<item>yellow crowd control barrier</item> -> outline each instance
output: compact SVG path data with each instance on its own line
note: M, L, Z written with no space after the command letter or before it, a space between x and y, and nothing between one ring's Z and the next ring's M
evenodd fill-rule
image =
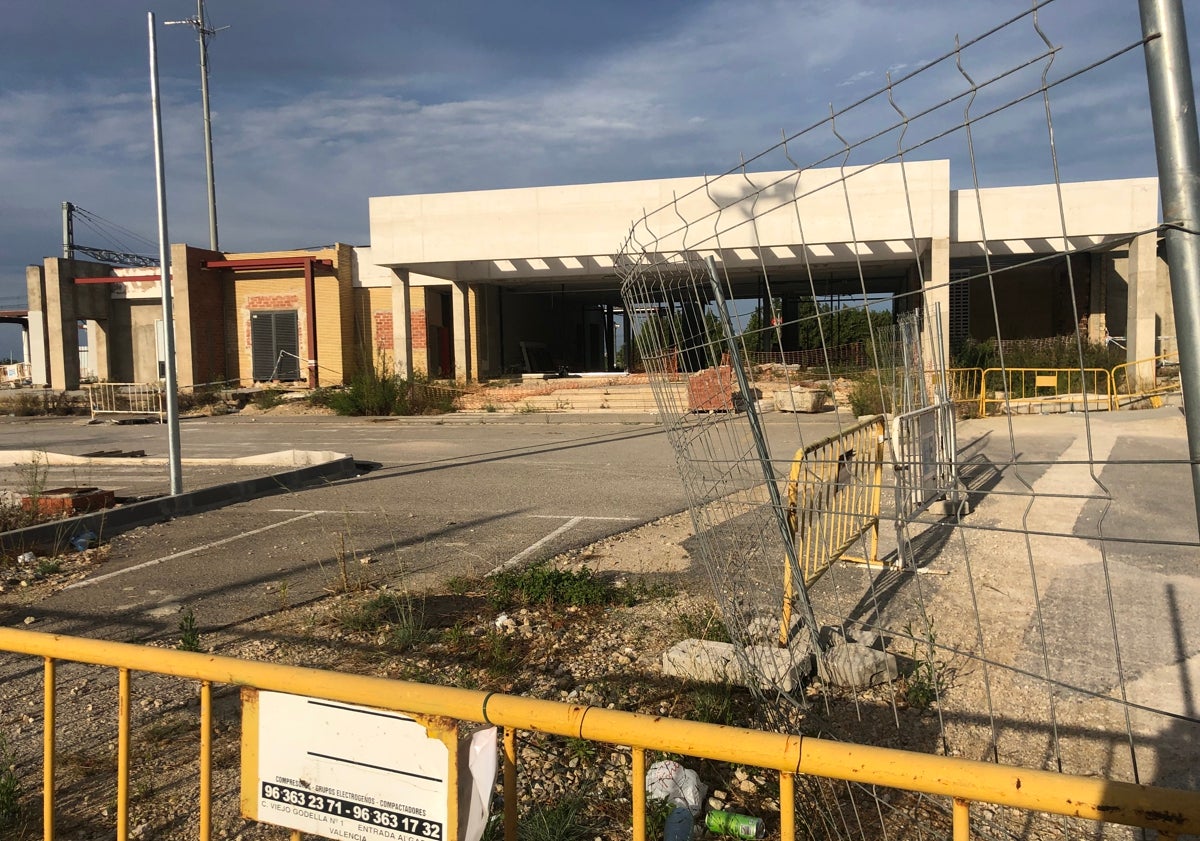
M212 684L226 684L427 716L503 727L505 838L516 841L518 792L516 733L527 731L631 747L632 751L632 820L634 841L645 841L646 821L646 750L688 755L778 771L780 784L780 838L795 841L795 775L802 774L951 798L955 838L968 838L971 803L983 803L1155 829L1161 838L1200 833L1200 792L1181 791L802 736L766 732L502 694L430 685L129 644L0 628L0 650L44 659L44 839L55 839L55 735L56 667L60 660L119 669L117 800L117 840L128 839L130 740L130 675L132 670L173 676L200 682L199 838L211 839Z
M800 450L793 461L787 486L787 521L804 586L809 588L838 558L869 563L878 559L879 520L885 426L883 415L877 415ZM785 561L783 611L780 643L787 646L791 625L791 609L795 587L791 564ZM852 557L844 554L859 538L869 533L869 551L867 557Z
M1112 407L1115 411L1123 406L1147 401L1153 406L1161 405L1161 396L1182 391L1179 377L1163 377L1163 369L1169 366L1178 366L1179 358L1177 352L1154 357L1121 364L1113 367L1111 373Z
M945 371L946 388L945 392L951 403L977 405L982 394L983 368L952 368ZM941 376L935 372L933 376L935 385L940 385Z
M1016 413L1027 412L1051 406L1075 409L1108 409L1111 404L1111 370L1100 368L989 368L982 372L979 400L980 416L988 415L989 410L1008 410Z

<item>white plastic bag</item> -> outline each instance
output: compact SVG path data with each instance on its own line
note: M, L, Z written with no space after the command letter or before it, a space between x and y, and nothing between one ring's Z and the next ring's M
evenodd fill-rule
M660 799L677 806L684 806L690 810L694 816L699 816L707 791L707 786L701 782L696 772L685 768L677 762L670 760L662 760L652 764L646 774L646 791L648 799Z

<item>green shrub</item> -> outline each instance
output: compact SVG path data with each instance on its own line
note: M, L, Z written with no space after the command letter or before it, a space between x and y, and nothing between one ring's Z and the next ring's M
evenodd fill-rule
M325 387L318 387L310 392L308 399L310 405L316 407L326 407L331 408L336 395L341 391Z
M277 389L267 389L256 393L252 399L256 407L261 410L268 410L280 405L283 402L282 391Z
M597 576L585 566L577 572L558 570L546 564L537 564L523 569L502 572L491 579L492 590L488 597L496 609L505 609L515 605L559 607L587 607L614 604L624 600L624 594Z
M410 380L390 372L390 365L386 357L380 356L373 364L362 366L353 376L347 390L330 392L326 398L327 405L341 416L374 416L442 414L454 411L455 389L433 384L423 375L414 375Z
M883 400L890 399L890 388L883 384L877 372L870 371L861 374L854 379L853 384L848 395L849 403L854 414L858 417L883 413L887 410Z

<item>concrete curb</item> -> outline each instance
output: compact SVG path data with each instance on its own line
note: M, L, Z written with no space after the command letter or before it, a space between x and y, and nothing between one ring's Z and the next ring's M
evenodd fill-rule
M575 424L579 423L594 424L604 423L616 425L646 425L661 426L661 421L656 413L612 412L606 411L566 411L519 413L463 411L434 416L387 416L367 418L370 422L421 425L518 424Z
M173 496L165 496L0 534L0 551L19 552L37 549L55 554L72 538L89 530L102 539L137 527L218 508L236 503L358 476L354 457L341 454L338 458L266 476L226 483Z
M263 454L229 458L181 458L181 466L258 466L303 467L323 464L350 456L346 454L332 451L314 451L290 449ZM11 464L15 466L28 465L67 466L113 465L114 458L81 456L49 452L41 450L2 450L0 454L0 463ZM139 457L128 461L133 465L163 467L169 465L169 459L161 457Z

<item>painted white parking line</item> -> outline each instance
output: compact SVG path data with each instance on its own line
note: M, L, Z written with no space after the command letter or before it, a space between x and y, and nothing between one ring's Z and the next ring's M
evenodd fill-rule
M316 515L343 514L352 514L369 515L381 513L380 511L352 510L337 510L277 508L275 509L267 509L271 512L276 513L306 513Z
M176 553L92 578L73 583L62 589L66 590L91 586L109 579L203 551L212 548L227 544L240 539L258 534L302 520L316 516L316 512L308 512L299 516L266 526Z
M633 517L610 517L584 516L572 517L568 515L528 515L532 518L553 519L568 519L605 521L633 521L637 519Z
M586 520L613 521L632 521L637 518L623 517L565 516L566 522L562 525L495 568L486 575L492 576L519 563L543 545L573 528L580 523ZM530 515L531 518L556 519L564 519L564 515Z

